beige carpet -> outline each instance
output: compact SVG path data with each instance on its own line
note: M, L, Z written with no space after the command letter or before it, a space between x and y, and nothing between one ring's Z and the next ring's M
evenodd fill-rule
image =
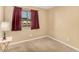
M8 50L8 52L74 52L76 51L72 49L56 41L46 37L46 38L39 39L27 42L20 44L16 45L15 47Z

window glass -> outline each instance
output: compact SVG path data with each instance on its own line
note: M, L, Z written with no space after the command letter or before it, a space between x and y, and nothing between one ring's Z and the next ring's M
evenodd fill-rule
M31 15L30 11L27 11L23 10L22 13L22 28L25 28L30 27L31 23Z
M28 18L28 11L22 11L22 18Z

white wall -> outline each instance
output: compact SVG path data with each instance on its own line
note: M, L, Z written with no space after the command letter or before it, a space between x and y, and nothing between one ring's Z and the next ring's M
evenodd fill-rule
M59 40L60 40L64 42L77 48L79 48L79 7L74 6L76 7L71 6L73 7L56 7L50 10L49 11L49 33L48 31L49 35L50 35L58 39Z

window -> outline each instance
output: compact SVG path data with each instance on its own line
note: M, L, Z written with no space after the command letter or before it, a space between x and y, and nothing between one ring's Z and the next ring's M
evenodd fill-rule
M26 28L31 26L31 15L30 11L22 10L22 28Z

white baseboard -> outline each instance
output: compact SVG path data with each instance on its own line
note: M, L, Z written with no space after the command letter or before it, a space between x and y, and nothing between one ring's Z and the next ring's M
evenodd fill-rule
M31 39L19 41L17 42L11 43L10 46L22 43L30 41L35 40L42 38L47 37L47 35L43 36L42 36Z
M79 51L79 49L75 47L64 42L53 37L48 35L44 35L46 36L41 36L36 38L25 40L20 41L12 43L9 45L13 47L14 46L17 44L18 44L30 41L39 39L43 38L48 37L52 39L65 45L77 51Z
M48 35L47 37L51 38L52 39L65 45L77 51L79 51L79 49L71 45L64 42L53 37Z

